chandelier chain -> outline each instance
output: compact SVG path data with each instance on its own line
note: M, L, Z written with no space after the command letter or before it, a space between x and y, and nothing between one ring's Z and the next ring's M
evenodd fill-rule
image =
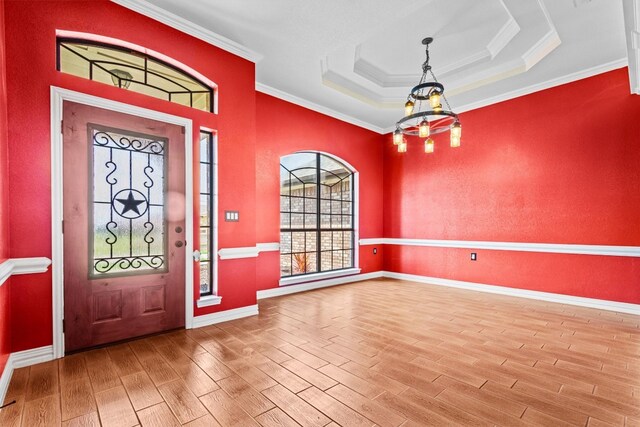
M441 96L444 100L448 110L451 111L452 111L451 107L443 91L441 95ZM430 73L434 81L434 82L439 83L439 82L432 70L429 70Z

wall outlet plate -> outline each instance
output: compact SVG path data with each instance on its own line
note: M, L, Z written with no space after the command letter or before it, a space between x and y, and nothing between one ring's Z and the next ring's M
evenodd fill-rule
M476 261L477 259L477 253L471 253L471 259L472 261Z
M377 254L377 248L373 248L373 253L374 255Z

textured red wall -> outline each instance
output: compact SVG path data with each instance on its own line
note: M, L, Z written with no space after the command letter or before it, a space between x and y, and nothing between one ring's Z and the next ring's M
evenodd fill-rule
M360 215L359 220L360 238L379 237L382 233L382 193L383 175L381 135L375 133L261 93L256 93L257 123L258 137L256 158L257 180L256 204L257 208L257 242L279 242L279 160L281 156L304 150L310 150L326 152L345 160L358 171L360 179ZM266 252L259 255L257 285L258 289L267 289L277 287L280 274L278 252ZM379 271L382 266L382 254L372 255L370 247L362 247L360 253L360 265L362 272Z
M6 72L4 0L0 0L0 263L9 257L9 220L8 216L9 204L9 192L8 151L7 120ZM11 350L11 341L10 334L11 330L10 317L10 279L0 286L0 373L2 373Z
M78 91L192 119L197 143L197 130L201 125L219 131L219 207L221 212L231 209L241 211L242 222L226 223L219 217L219 247L253 246L255 242L255 69L254 64L108 1L48 1L28 2L8 0L6 4L7 78L8 85L10 186L12 200L10 214L11 248L11 257L51 256L50 153L50 113L49 94L51 85ZM215 115L57 72L55 66L55 33L57 29L92 33L123 40L157 51L189 66L219 85L219 114ZM11 308L14 330L12 352L51 344L51 278L49 274L18 276L12 280ZM219 290L223 298L222 305L195 310L196 315L255 304L255 258L230 262L220 261Z
M575 244L640 246L640 152L638 148L640 97L629 94L628 71L624 68L462 114L463 140L461 149L451 149L446 138L436 139L436 153L425 156L419 141L410 141L406 155L396 153L388 135L385 141L385 192L384 237ZM470 250L387 246L385 269L394 271L626 302L640 303L640 262L636 258L481 251L477 262L469 261Z

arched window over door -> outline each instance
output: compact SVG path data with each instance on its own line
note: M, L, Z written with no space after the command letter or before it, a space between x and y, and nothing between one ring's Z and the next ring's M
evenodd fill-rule
M354 243L355 237L354 204L354 171L338 159L322 153L312 152L301 152L282 157L280 164L280 269L282 278L348 269L354 267Z
M113 44L69 37L57 37L57 67L59 71L122 88L208 112L215 111L214 89L200 79L165 61L148 54Z

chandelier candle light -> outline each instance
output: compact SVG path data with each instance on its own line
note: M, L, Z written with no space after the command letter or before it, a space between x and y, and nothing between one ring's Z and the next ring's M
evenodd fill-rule
M405 135L427 138L424 147L425 153L434 153L435 143L429 136L444 132L450 131L450 147L460 147L462 129L457 114L453 113L444 93L444 86L437 81L430 65L429 45L434 39L428 36L421 43L426 46L426 59L422 66L423 73L418 85L411 89L405 105L405 116L396 123L396 129L393 134L393 142L398 148L398 152L403 153L407 151L407 142ZM442 102L443 101L448 109L443 109ZM432 79L427 79L429 74Z

